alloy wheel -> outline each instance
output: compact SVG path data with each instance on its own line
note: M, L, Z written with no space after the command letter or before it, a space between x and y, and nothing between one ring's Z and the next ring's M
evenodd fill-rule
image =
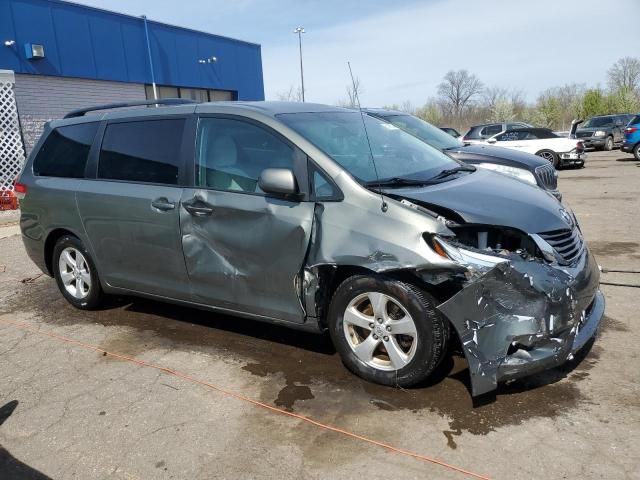
M90 271L88 263L86 259L78 249L71 247L67 247L61 252L58 264L60 277L66 291L75 298L80 299L86 298L90 294L92 284Z
M378 370L391 371L399 370L409 364L415 355L418 341L416 325L412 317L399 301L390 296L377 292L367 292L356 297L348 304L343 316L343 331L348 344L356 356L364 363Z
M552 165L554 162L554 155L552 152L548 151L545 151L540 153L540 156L551 163Z

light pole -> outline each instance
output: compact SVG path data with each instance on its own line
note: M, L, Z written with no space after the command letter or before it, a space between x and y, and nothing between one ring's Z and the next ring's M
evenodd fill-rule
M293 31L294 34L298 34L299 40L299 50L300 64L301 86L301 90L302 102L305 102L305 96L304 79L303 68L302 53L301 34L306 33L304 27L300 26Z

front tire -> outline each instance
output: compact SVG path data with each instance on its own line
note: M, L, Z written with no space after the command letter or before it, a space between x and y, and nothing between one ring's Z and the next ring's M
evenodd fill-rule
M605 151L609 151L613 150L614 144L613 138L610 136L608 136L606 140L603 148Z
M57 285L65 299L75 307L84 310L90 310L98 308L101 304L103 299L103 294L95 265L87 249L79 239L70 235L65 235L58 240L53 250L53 270Z
M640 143L639 143L635 145L633 149L633 154L636 160L640 161Z
M425 292L410 284L381 276L351 276L338 287L332 299L328 314L329 328L332 340L346 367L355 374L369 381L390 386L409 387L424 381L436 368L446 352L449 338L449 327L447 321L435 308L436 302Z
M548 161L557 169L560 167L559 162L559 158L557 154L557 153L551 150L546 149L540 151L536 153L536 155L541 157Z

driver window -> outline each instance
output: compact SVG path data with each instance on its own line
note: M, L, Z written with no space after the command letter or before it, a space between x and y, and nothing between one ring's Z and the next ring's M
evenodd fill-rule
M294 149L272 133L254 124L238 120L218 118L203 118L199 120L198 131L197 156L197 186L211 189L263 194L258 185L259 176L266 168L285 168L293 170L294 164Z

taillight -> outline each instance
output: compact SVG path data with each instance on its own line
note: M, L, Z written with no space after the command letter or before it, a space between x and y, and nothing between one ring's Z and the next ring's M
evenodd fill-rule
M27 192L27 187L24 183L16 182L14 186L14 192L19 199L23 199L25 196Z
M637 127L628 127L625 129L625 133L630 134L635 132L639 130L638 129Z

